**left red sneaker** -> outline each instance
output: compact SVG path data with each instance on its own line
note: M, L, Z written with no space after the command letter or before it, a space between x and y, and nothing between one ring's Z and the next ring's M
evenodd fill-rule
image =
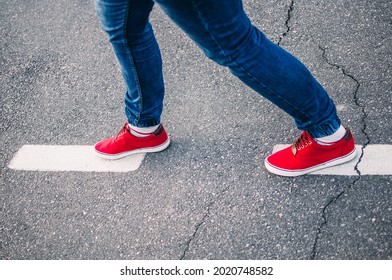
M349 161L355 158L356 154L356 150L353 137L350 130L346 127L346 133L343 139L328 146L320 145L305 131L303 131L300 137L293 145L271 155L265 159L265 166L269 172L283 176L299 176L321 169L341 164Z
M168 147L170 143L170 140L165 130L161 124L154 133L152 133L145 137L138 137L131 134L128 127L128 124L125 124L122 130L115 137L109 138L100 142L95 145L95 151L98 156L105 159L119 159L131 155L139 153L149 153L158 152L162 151Z

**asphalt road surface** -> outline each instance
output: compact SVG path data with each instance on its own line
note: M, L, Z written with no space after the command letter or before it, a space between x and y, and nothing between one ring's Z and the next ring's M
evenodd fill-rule
M16 152L24 145L89 145L115 134L125 122L123 107L124 85L111 49L96 17L93 2L89 0L60 0L20 1L2 0L0 23L1 36L0 203L0 259L392 259L392 196L391 175L363 175L358 169L355 175L308 175L297 178L284 178L268 174L262 163L275 144L290 143L300 135L292 120L272 104L241 83L226 69L208 60L189 38L170 21L158 6L153 9L151 19L163 55L166 90L163 122L172 140L170 148L160 153L147 155L137 170L125 173L109 172L53 172L12 170L8 166ZM350 127L362 152L371 144L392 145L392 54L392 5L390 0L358 0L353 2L340 0L278 0L259 1L245 0L244 5L253 23L275 42L291 52L303 61L334 99L343 123Z

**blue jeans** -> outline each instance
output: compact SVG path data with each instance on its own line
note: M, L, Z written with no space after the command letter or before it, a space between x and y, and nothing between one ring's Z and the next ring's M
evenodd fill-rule
M98 14L104 31L106 31L120 65L127 88L125 96L125 110L129 123L135 126L144 127L159 124L163 106L164 88L161 54L148 17L155 3L159 4L164 12L202 49L206 56L219 64L229 68L232 73L250 87L293 117L298 128L309 132L312 137L321 137L332 134L340 125L335 106L327 93L302 63L289 53L266 38L262 32L252 25L244 11L241 0L96 0Z

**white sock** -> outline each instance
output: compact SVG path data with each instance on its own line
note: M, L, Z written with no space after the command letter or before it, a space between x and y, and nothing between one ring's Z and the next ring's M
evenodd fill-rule
M337 131L330 135L323 137L313 139L316 140L317 143L321 145L331 145L339 141L344 137L346 133L346 130L341 124Z
M139 137L146 137L151 134L154 133L159 126L159 124L154 126L146 127L137 127L130 124L128 124L129 130L132 135Z

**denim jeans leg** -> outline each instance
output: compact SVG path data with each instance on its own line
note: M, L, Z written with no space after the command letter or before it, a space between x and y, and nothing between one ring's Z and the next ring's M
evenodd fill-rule
M149 15L155 3L151 0L96 0L96 6L99 19L101 20L102 28L107 34L121 68L126 87L125 102L125 112L129 122L134 126L145 127L156 125L160 123L164 93L164 87L162 69L162 61L159 47L156 41L152 27L148 20Z
M252 25L244 11L241 0L155 0L162 8L201 48L209 58L222 65L230 68L232 73L257 92L268 99L293 117L298 128L302 130L306 130L314 137L320 137L332 134L339 128L340 121L336 113L335 105L326 92L302 63L292 55L266 38L262 32Z

